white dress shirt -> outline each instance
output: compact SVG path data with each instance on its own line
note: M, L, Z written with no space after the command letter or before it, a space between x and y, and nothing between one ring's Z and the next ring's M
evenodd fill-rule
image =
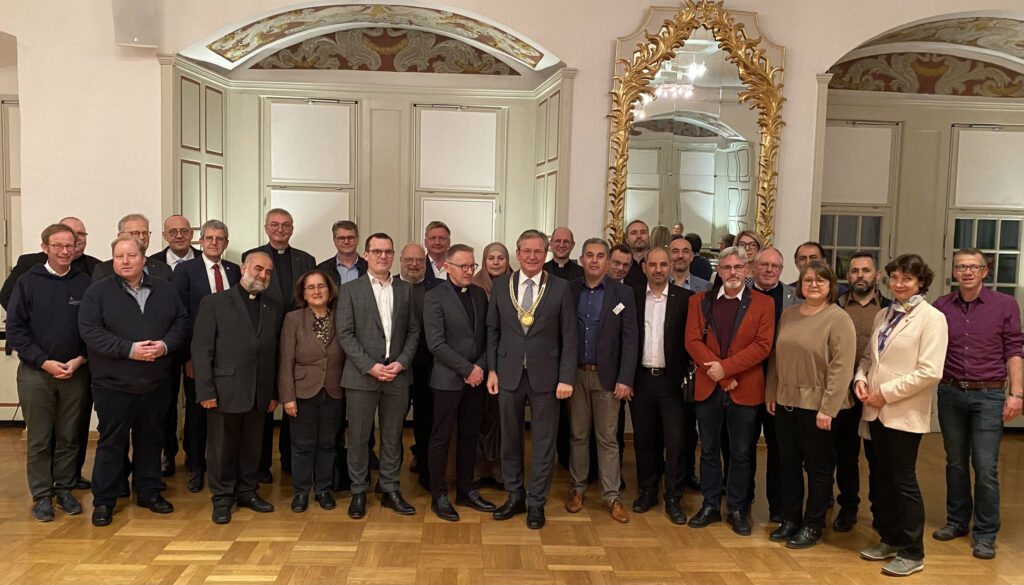
M717 295L716 300L726 296L726 286L721 286ZM734 296L728 298L731 298L737 299L741 298L745 289L745 285L740 288L738 293Z
M169 248L167 249L165 260L172 270L175 270L176 266L182 262L194 259L195 255L193 250L190 245L187 252L184 256L179 257Z
M660 295L655 295L649 285L646 287L644 324L644 346L641 366L649 368L662 368L666 367L664 347L664 326L666 315L668 292L668 285L664 288Z
M230 286L224 267L220 261L214 262L203 254L202 257L206 267L206 274L208 278L209 289L211 293L217 292L213 266L215 265L219 266L224 289L227 290Z
M368 275L376 302L385 338L385 359L390 358L390 350L392 334L393 298L393 278L390 274L386 280L382 281L369 274Z
M533 302L536 303L540 287L543 271L541 271L532 277L526 277L521 271L518 286L518 291L517 300L522 301L524 293L526 289L526 281L534 281L533 298ZM523 306L524 311L530 308Z
M439 266L428 256L427 261L429 266L433 272L435 277L440 280L447 280L447 272L445 268L445 264L443 260Z

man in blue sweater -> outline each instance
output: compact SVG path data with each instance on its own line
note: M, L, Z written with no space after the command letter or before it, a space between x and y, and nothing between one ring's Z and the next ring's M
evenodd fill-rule
M188 332L187 313L174 287L166 281L142 273L145 259L143 243L130 235L120 235L112 244L114 274L95 283L86 293L79 312L79 327L82 339L87 343L92 376L93 399L98 417L100 434L95 457L92 486L94 496L92 522L96 527L111 524L113 510L124 476L125 453L130 435L133 443L133 471L138 505L157 513L172 513L174 507L160 495L162 431L162 422L168 402L166 381L173 361L172 353L184 347Z
M28 483L34 501L33 515L40 523L54 520L53 498L56 494L57 506L70 515L80 514L83 508L71 493L78 475L76 465L81 407L86 396L89 376L85 363L85 346L78 334L79 305L91 281L88 275L70 268L75 252L76 236L73 229L63 224L53 224L44 229L41 236L46 263L31 266L16 282L8 307L7 334L9 345L17 351L20 362L17 375L17 389L26 424L27 445L26 454Z

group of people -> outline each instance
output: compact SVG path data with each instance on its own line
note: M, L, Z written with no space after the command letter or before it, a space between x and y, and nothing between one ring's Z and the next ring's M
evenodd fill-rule
M644 221L631 222L620 245L587 238L575 261L572 231L524 231L514 244L519 270L511 270L509 249L495 241L481 252L451 241L450 229L438 220L427 224L423 245L411 242L398 251L400 271L392 273L397 248L389 235L375 232L361 242L356 224L338 220L331 231L337 254L321 263L288 244L295 226L290 212L273 208L264 218L269 244L244 253L241 267L223 259L229 228L217 219L202 224L196 249L187 218L171 215L163 226L168 248L146 257L150 234L147 218L133 213L121 219L108 262L84 255L87 232L79 219L66 218L42 231L42 253L22 256L0 294L7 312L8 346L19 352L18 389L28 432L27 469L36 520L54 520L53 500L67 515L83 512L71 490L89 486L81 473L89 413L95 404L100 432L92 473L93 524L110 525L117 498L137 492L136 504L161 514L174 509L161 495L162 477L175 473L178 387L185 393L184 447L191 492L210 487L214 523L230 522L233 505L271 513L257 486L271 481L273 414L280 403L286 421L279 434L281 469L292 474L294 513L306 511L311 495L324 510L337 507L332 492L350 489L349 517L364 518L373 467L382 505L402 515L416 512L401 494L402 427L413 405L413 466L438 518L458 522L460 505L506 520L525 512L527 527L541 529L556 460L569 468L568 513L584 510L587 484L599 480L603 505L615 521L628 523L621 470L627 402L633 430L638 492L630 510L641 515L658 505L662 482L665 515L674 523L700 528L724 519L738 535L749 535L758 439L764 435L768 456L763 478L775 540L797 550L820 543L836 483L839 508L831 529L848 532L858 520L861 438L869 465L871 514L881 541L860 556L886 562L883 573L906 576L923 569L923 505L914 470L921 436L930 430L932 390L938 384L938 413L947 456L947 522L932 537L945 541L972 533L974 557L993 558L999 523L998 453L1003 422L1021 414L1023 335L1015 299L984 287L987 259L979 249L959 250L952 261L958 288L931 304L924 299L935 274L917 254L902 254L884 267L893 300L881 295L875 255L861 251L850 256L843 288L819 244L807 241L794 252L798 281L782 284L783 255L746 230L718 253L716 271L700 253L700 237L676 233L654 246ZM508 495L500 507L481 496L478 478L498 481ZM685 488L700 490L704 503L689 520L680 501ZM450 442L455 441L455 499L449 497L446 472ZM530 406L530 477L523 465L527 402Z

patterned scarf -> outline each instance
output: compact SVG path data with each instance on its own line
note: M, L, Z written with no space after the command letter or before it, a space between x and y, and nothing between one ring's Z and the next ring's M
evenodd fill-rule
M905 315L909 314L925 297L920 294L909 297L903 304L894 299L887 311L886 322L879 331L878 338L878 352L882 353L889 336L895 327Z
M313 314L314 318L313 325L313 331L319 341L326 345L330 341L331 327L331 313L329 312L321 318L314 313Z

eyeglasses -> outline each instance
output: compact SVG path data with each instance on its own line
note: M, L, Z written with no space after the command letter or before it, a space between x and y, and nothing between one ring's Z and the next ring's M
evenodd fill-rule
M823 287L830 283L829 281L822 279L806 279L802 280L803 286L808 286Z
M469 264L458 265L445 262L453 268L456 268L464 272L469 271L475 272L479 266L477 263Z
M757 266L762 269L769 269L773 270L778 271L782 269L782 265L773 263L758 263Z
M755 249L759 247L757 243L758 242L751 241L747 241L749 242L739 242L737 245L744 248L745 249L755 248Z
M72 244L68 245L56 244L47 244L47 246L54 250L59 251L74 251L76 245Z
M315 291L321 289L327 289L328 285L325 283L320 283L316 284L312 284L304 286L305 291Z
M355 236L337 236L334 238L336 241L347 242L351 242L356 240L358 238Z
M219 236L203 236L202 241L207 242L211 242L223 243L228 242L226 238Z
M190 228L184 228L182 229L173 229L167 230L167 234L172 237L186 236L190 236L194 231Z
M152 232L147 230L148 231L138 231L120 232L123 234L127 234L134 238L139 238L144 237L148 238Z
M410 257L404 257L400 259L403 263L412 264L426 264L426 258Z
M273 223L267 224L267 226L270 230L275 231L281 230L286 231L291 231L294 225L290 222L279 223L275 222Z
M392 249L385 250L377 249L371 249L367 251L373 256L378 257L393 257L396 252Z
M987 268L986 266L976 265L968 265L958 264L953 267L954 271L960 273L971 272L969 273L975 274L979 273L983 270Z
M746 264L737 264L733 265L720 265L719 267L720 271L725 272L743 272L746 268Z

